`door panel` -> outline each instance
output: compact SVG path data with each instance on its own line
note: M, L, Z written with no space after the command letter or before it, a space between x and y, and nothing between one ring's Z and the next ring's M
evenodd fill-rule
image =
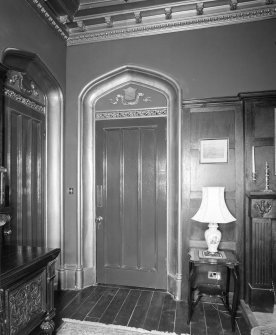
M97 225L97 281L103 283L161 288L165 289L167 285L167 270L166 266L167 250L166 211L166 119L162 118L152 119L96 121L96 182L98 191L103 186L103 207L98 198L97 216L103 216L103 223Z

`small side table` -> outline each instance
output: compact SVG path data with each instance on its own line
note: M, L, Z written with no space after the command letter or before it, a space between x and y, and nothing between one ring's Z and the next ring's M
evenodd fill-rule
M196 268L205 265L219 265L227 269L226 281L225 290L221 287L216 290L212 290L212 293L208 293L208 295L215 295L219 297L223 302L225 306L228 310L231 316L232 331L236 330L235 329L235 321L236 313L239 301L240 280L239 275L239 263L234 252L229 250L224 250L225 255L225 259L207 258L200 258L201 251L206 249L195 248L191 248L189 252L190 257L189 264L188 302L188 318L187 323L190 323L193 311L194 308L204 294L199 289L199 293L196 301L193 303L193 291L199 288L195 287L194 286L197 271ZM230 281L231 273L234 281L234 288L233 301L230 307L229 300L229 293Z

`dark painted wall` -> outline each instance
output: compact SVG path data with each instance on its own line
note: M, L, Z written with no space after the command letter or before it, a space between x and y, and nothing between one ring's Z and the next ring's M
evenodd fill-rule
M66 63L66 43L53 28L50 27L26 1L19 0L5 1L2 0L0 4L0 59L5 48L14 48L36 53L52 73L62 88L63 92L65 92L65 83L66 73L65 69Z
M252 91L271 90L276 88L276 19L265 21L195 30L145 37L103 42L69 47L67 54L67 107L65 119L65 183L66 191L70 186L77 190L77 131L78 97L85 85L99 76L116 68L128 64L133 64L158 70L172 77L178 81L183 91L183 99L235 96L240 92ZM76 242L77 194L71 195L65 192L65 216L66 228L65 232L66 248L66 263L76 263Z

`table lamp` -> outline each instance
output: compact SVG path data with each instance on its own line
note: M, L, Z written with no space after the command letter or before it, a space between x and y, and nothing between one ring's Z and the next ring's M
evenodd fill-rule
M225 187L202 187L202 201L198 212L192 217L192 221L193 220L205 223L209 223L208 228L205 232L205 238L208 248L208 249L205 253L206 256L214 256L218 254L218 248L221 238L221 232L217 229L219 223L223 224L235 221L236 219L232 216L227 207L225 202L224 195L224 191Z

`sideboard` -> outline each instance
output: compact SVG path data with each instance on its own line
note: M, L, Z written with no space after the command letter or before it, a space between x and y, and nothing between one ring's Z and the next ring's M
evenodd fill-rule
M49 249L37 247L6 245L0 245L0 335L21 335L28 334L39 325L43 329L45 333L51 334L54 329L54 323L52 320L55 314L54 303L54 288L55 266L55 261L60 252L60 249Z

